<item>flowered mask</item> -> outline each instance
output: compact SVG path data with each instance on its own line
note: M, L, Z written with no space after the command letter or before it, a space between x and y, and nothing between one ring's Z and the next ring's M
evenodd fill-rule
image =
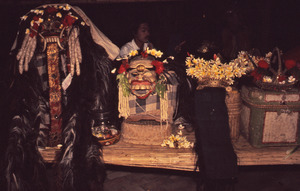
M162 76L161 74L164 70L164 63L156 59L160 59L163 53L154 49L147 49L147 50L140 52L136 50L131 51L127 57L118 59L123 61L118 70L119 74L117 78L119 82L119 87L122 87L124 96L128 96L130 92L131 93L136 96L140 99L145 99L153 92L157 92L160 97L165 90L165 86L161 84L163 80L158 80ZM157 87L157 84L159 84L160 88Z
M154 66L151 64L153 60L151 59L146 59L141 57L136 59L135 59L130 62L128 71L126 75L127 78L130 85L130 87L131 93L138 97L140 99L144 99L146 98L154 91L156 83L157 75L155 71Z

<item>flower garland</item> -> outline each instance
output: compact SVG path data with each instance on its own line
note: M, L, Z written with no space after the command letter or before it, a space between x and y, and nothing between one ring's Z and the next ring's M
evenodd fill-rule
M216 55L214 55L214 59L208 60L201 58L195 58L194 55L189 54L185 62L187 67L186 71L187 75L191 76L197 79L199 83L207 81L219 81L223 82L226 86L232 85L234 82L234 78L238 78L244 75L251 70L251 65L249 61L246 56L246 52L241 51L237 58L228 63L221 63L220 58ZM216 84L217 86L221 84Z

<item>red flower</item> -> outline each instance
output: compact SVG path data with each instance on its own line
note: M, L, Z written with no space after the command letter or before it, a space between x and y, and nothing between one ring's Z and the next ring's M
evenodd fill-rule
M70 26L77 20L75 18L69 15L66 15L63 20L62 23L64 26Z
M32 38L37 35L37 32L32 30L31 31L31 32L29 36Z
M58 11L57 10L57 9L53 7L48 7L46 10L46 12L50 14Z
M32 38L37 35L38 27L39 27L37 23L34 23L32 27L32 29L33 29L35 30L30 30L30 35L28 35Z
M281 82L286 80L286 76L280 75L278 77L278 81Z
M250 75L253 76L254 80L254 81L258 81L262 80L263 77L262 76L258 71L257 67L256 69L251 72Z
M143 58L147 58L148 57L148 53L147 55L146 51L142 52L141 51L141 55Z
M285 67L288 69L294 68L296 65L296 64L295 60L286 60L285 63Z
M214 60L216 60L218 58L216 54L213 55Z
M119 75L120 74L124 72L126 72L129 67L128 60L123 60L121 65L119 69L118 70Z
M40 17L38 16L34 16L33 19L34 21L38 21Z
M152 64L155 68L155 72L159 75L163 72L164 68L164 66L162 62L156 60L152 61L151 65Z
M31 27L35 30L38 30L39 26L38 24L34 22L33 26Z
M258 63L258 66L261 68L268 69L269 68L269 64L264 60L260 60Z

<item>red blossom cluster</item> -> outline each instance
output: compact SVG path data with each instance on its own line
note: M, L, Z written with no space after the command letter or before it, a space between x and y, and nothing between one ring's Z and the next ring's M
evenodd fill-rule
M122 60L122 63L119 69L118 70L119 75L120 74L124 72L126 72L129 67L128 60Z
M154 62L153 60L151 64L155 67L155 72L159 75L164 71L164 67L163 63L157 60L154 60Z
M285 66L288 70L293 68L296 67L296 61L294 60L285 60Z
M270 67L268 63L264 60L260 60L257 65L259 66L253 70L250 74L253 77L254 81L260 81L264 78L263 77L269 68ZM293 60L285 60L284 65L285 63L285 67L288 71L289 70L293 68L296 67L296 62ZM279 82L285 81L288 78L283 74L281 74L277 76Z

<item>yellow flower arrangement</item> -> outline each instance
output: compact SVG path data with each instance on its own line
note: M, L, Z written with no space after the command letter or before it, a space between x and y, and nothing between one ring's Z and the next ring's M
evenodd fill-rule
M161 58L161 57L163 54L164 53L159 50L146 48L148 49L146 49L147 54L149 54L155 57L156 58Z
M159 50L153 49L151 49L147 48L146 50L141 52L141 54L150 55L156 58L161 58L163 54L164 53ZM123 58L119 58L117 59L118 61L132 58L133 57L139 55L140 52L137 50L133 50L126 56L128 57Z
M193 148L194 144L189 142L184 135L184 138L182 135L182 131L179 131L176 136L173 134L166 139L165 139L161 145L162 147L179 148Z
M240 52L237 58L233 60L228 63L221 63L220 58L214 55L214 59L208 60L201 58L197 58L191 54L187 57L185 62L187 67L186 71L187 75L191 76L198 79L199 83L204 82L215 82L212 84L208 84L203 86L214 86L212 87L218 86L225 87L233 84L235 78L238 78L244 75L251 70L252 65L250 63L247 58L246 52ZM221 84L218 82L222 82Z

